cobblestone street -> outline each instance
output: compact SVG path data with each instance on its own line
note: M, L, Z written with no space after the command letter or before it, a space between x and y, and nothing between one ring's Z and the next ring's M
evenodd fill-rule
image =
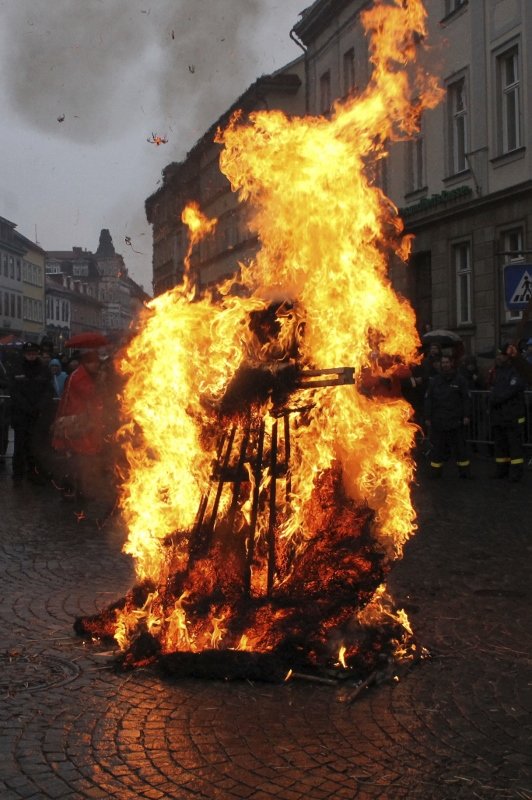
M101 531L76 517L50 488L27 485L13 489L9 463L0 474L1 621L0 800L57 799L181 800L185 798L269 800L415 800L532 799L530 567L531 553L532 472L527 472L522 485L490 480L491 464L477 456L474 481L459 481L450 466L441 481L427 481L423 462L414 492L420 527L388 581L394 595L407 610L417 636L434 657L409 671L400 682L373 687L348 704L341 688L293 682L282 685L162 680L148 669L117 675L109 667L110 654L75 637L72 627L76 615L93 613L124 594L134 582L131 560L120 553L125 534L115 519Z

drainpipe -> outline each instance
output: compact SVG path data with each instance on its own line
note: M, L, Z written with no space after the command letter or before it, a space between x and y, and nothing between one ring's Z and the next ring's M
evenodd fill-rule
M305 46L297 36L293 27L290 31L289 35L292 41L303 50L305 57L305 113L309 115L309 67L307 54L308 50Z

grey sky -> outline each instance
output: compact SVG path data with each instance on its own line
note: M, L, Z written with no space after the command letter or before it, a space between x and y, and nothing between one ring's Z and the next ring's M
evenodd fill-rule
M151 233L144 216L144 201L159 185L161 170L170 161L180 161L209 126L259 75L275 70L302 53L288 36L306 0L0 0L0 93L3 111L0 129L1 176L0 181L0 214L18 224L18 230L32 240L49 250L69 249L74 245L96 250L101 227L109 228L117 251L123 254L132 277L151 291ZM147 142L152 133L168 137L168 143L158 147ZM125 237L131 237L132 247L125 244Z

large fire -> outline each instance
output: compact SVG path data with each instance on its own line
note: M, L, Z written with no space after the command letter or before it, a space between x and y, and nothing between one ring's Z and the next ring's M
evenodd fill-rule
M399 366L416 361L419 345L412 308L394 292L387 274L391 256L406 259L411 245L394 206L374 183L375 165L386 156L386 142L415 134L421 113L441 99L435 81L414 66L425 32L426 13L420 0L376 2L361 18L369 38L373 75L364 93L335 105L330 117L288 118L280 112L255 112L245 121L237 113L216 139L223 147L219 165L242 201L247 202L261 247L257 257L215 295L198 295L190 265L192 247L215 226L192 204L182 215L191 235L183 283L151 302L142 328L120 366L127 381L123 397L124 426L122 434L128 465L120 505L130 533L124 550L134 558L139 584L124 600L109 609L103 620L133 664L141 659L138 641L151 642L143 656L210 651L301 654L304 664L323 664L329 657L345 666L365 659L361 632L387 615L406 636L409 622L386 606L383 579L416 527L409 487L414 474L411 453L415 432L410 406L400 397L367 390L396 375ZM84 630L101 635L102 626L87 620Z

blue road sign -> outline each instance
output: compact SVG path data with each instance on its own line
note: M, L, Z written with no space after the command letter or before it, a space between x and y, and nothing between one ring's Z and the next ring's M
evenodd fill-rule
M532 295L532 265L520 263L518 264L509 264L504 267L504 286L506 307L510 310L523 310L527 307Z

